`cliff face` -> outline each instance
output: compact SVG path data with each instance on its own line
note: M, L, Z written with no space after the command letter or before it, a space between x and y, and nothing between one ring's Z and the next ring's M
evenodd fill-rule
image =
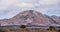
M42 14L39 12L31 10L27 10L27 11L22 12L13 17L14 18L0 20L0 23L2 26L7 25L19 25L24 24L25 25L29 24L34 25L44 25L42 26L47 25L59 25L60 23L59 24L60 18L54 17L50 17L46 15Z

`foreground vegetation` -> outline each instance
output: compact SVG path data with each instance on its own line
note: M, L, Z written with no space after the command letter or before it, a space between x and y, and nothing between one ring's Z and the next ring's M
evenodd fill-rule
M26 28L26 26L24 25L22 25L18 28L0 28L0 32L60 32L60 28L59 30L55 29L57 28L53 26L49 26L47 29L35 28Z

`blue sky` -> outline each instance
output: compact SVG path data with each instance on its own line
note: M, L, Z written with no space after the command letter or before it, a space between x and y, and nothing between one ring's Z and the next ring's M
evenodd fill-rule
M31 10L29 9L35 10L44 14L51 15L53 15L60 16L60 0L0 0L0 19L9 18L13 17L14 16L20 12L24 11L25 10Z

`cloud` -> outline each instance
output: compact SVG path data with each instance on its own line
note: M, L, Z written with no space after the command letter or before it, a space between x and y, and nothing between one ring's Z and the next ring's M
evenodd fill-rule
M25 2L17 4L15 5L22 8L30 8L34 7L34 5L30 3L23 3Z
M16 0L1 0L0 3L0 11L3 10L7 9L9 6L17 2Z
M60 0L0 0L0 18L9 18L12 17L18 13L25 10L30 10L30 9L36 10L46 14L49 14L50 15L51 12L50 12L50 8L53 13L53 10L56 10L56 11L59 10L60 7ZM56 15L59 14L60 12L58 13L56 12ZM46 12L49 11L49 13ZM58 9L56 10L56 9ZM7 16L8 15L8 16Z
M32 8L36 6L38 1L39 0L1 0L0 5L0 10L3 10L4 8L4 10L11 6L15 6L16 8L16 6L22 8Z
M39 3L43 5L46 5L57 4L60 2L60 0L40 0Z

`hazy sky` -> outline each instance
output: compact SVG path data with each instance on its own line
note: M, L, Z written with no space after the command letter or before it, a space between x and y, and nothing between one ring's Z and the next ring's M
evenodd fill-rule
M20 12L25 10L29 10L32 9L40 12L48 15L55 15L60 16L60 0L0 0L0 19L6 18L10 18L14 16Z

